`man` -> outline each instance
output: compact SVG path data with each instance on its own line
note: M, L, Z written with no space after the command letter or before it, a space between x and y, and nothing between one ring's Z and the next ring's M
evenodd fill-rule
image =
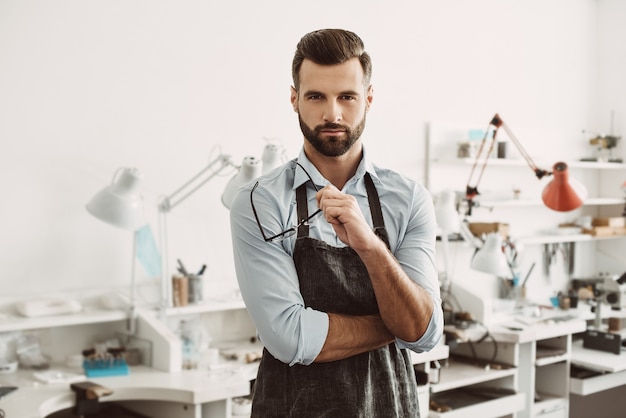
M252 417L419 417L416 383L408 349L418 352L430 350L441 338L443 323L435 260L435 221L431 197L424 188L392 171L377 167L369 161L360 138L373 97L370 58L357 34L343 30L327 29L309 33L300 40L293 60L291 102L304 136L303 148L298 158L268 173L238 193L231 207L231 224L236 271L242 295L265 348L254 388Z

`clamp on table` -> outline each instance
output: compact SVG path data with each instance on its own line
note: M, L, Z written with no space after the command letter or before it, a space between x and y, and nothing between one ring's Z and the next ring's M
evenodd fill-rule
M101 406L99 400L102 396L108 396L114 392L110 389L92 382L86 382L72 383L70 386L71 390L76 393L76 403L73 409L74 414L82 417L89 414L93 414L99 412Z

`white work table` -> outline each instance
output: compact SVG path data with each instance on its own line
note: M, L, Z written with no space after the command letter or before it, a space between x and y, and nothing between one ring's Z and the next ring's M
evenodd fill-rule
M491 333L497 341L503 342L520 343L525 343L554 337L564 335L579 333L585 331L587 327L586 322L582 319L570 318L568 319L551 319L533 324L520 324L510 325L513 323L499 324L495 324L489 328Z
M158 401L162 408L163 402L178 406L184 405L187 412L184 416L181 410L177 417L202 417L202 405L219 401L227 402L232 398L249 394L249 381L246 375L238 369L200 370L172 372L162 372L144 366L132 367L129 375L85 379L113 390L112 395L101 397L100 402L123 401ZM0 376L0 385L18 385L19 389L0 399L0 407L8 418L43 418L54 412L73 407L75 403L75 394L70 388L70 383L39 383L33 376L33 371L21 370L13 374Z
M250 380L255 372L257 364L243 364L236 362L232 366L220 367L213 370L187 370L172 372L160 371L144 366L131 367L130 375L81 379L101 385L112 390L113 394L99 398L101 402L149 401L140 411L155 416L185 418L204 418L214 416L211 412L207 413L206 404L218 402L224 403L216 409L219 416L230 416L230 398L249 395L250 391ZM19 370L14 374L0 375L0 386L16 386L20 388L0 399L0 409L4 410L6 418L44 418L55 412L71 408L75 405L75 394L70 388L70 382L56 383L42 383L35 378L32 370ZM412 352L412 358L415 363L427 362L438 359L445 359L448 355L448 347L444 345L436 346L431 352L417 354ZM53 369L63 372L77 373L78 371L59 367Z
M491 324L487 327L488 331L495 340L501 343L523 344L560 336L576 334L585 331L587 327L586 321L578 315L576 310L567 311L555 310L544 314L539 317L534 318L521 314L510 314L506 316L501 316L498 321ZM447 331L455 331L463 340L468 339L474 339L485 332L484 327L472 327L466 330L459 329L453 326L452 327L446 326Z

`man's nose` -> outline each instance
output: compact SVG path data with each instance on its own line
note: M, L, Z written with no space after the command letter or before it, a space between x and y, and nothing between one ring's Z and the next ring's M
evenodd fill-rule
M330 101L326 107L324 113L324 120L332 123L336 123L342 120L342 113L341 108L338 103L334 102L335 101Z

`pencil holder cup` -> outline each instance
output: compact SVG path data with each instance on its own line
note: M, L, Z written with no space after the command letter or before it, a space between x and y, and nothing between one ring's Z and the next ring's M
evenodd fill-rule
M203 298L203 275L192 274L188 276L188 300L190 304L200 303Z

